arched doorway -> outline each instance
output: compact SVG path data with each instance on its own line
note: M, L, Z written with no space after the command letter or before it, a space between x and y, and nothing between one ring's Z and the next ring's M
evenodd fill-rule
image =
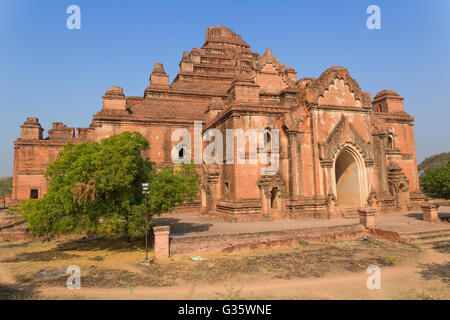
M336 192L338 207L360 207L363 203L363 187L362 183L363 173L357 161L358 159L345 147L337 156L334 167L335 171Z

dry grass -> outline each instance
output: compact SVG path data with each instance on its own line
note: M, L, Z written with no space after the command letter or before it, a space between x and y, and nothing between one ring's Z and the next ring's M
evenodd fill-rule
M43 242L36 240L27 242L19 241L0 242L0 262L3 268L13 275L18 285L33 288L44 286L65 287L68 275L63 272L69 265L77 265L81 268L82 284L83 288L127 288L131 290L135 287L161 287L182 284L202 283L209 284L231 281L247 280L280 279L322 277L328 274L347 272L363 271L370 265L391 266L400 261L402 256L407 257L418 253L413 248L382 241L358 241L310 244L304 243L290 247L278 247L267 249L254 249L222 254L210 254L203 256L207 259L203 261L192 261L187 257L176 257L166 261L154 263L148 266L143 266L139 263L144 256L143 242L126 242L118 240L100 239L89 241L73 237L65 239ZM18 290L10 293L12 298L33 298L33 294L23 295L26 290ZM52 275L46 278L39 278L35 275L41 271Z

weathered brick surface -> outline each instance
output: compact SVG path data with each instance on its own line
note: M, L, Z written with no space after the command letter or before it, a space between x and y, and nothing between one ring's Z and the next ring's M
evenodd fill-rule
M170 254L169 239L170 227L168 226L155 226L154 228L153 226L154 236L154 247L155 255L156 259L164 259L168 258Z
M217 235L192 236L184 237L175 237L170 239L170 245L171 255L181 255L218 252L231 252L235 250L241 249L261 247L269 247L279 245L296 244L303 241L319 241L332 240L355 239L359 238L367 234L364 228L357 224L348 225L318 228L310 228L306 229L248 233Z

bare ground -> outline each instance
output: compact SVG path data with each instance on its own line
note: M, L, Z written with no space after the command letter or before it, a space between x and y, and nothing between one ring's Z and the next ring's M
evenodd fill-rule
M204 261L193 261L188 257L178 257L144 266L139 264L144 255L141 242L128 242L99 239L91 241L70 238L45 242L35 241L0 241L0 299L231 299L235 298L246 299L450 299L450 262L448 251L429 249L425 250L381 240L328 242L324 243L301 243L295 246L245 250L232 253L203 255ZM69 290L66 285L68 275L64 272L69 265L78 265L81 269L81 290ZM381 290L370 290L365 286L368 275L365 270L371 265L376 265L381 268Z

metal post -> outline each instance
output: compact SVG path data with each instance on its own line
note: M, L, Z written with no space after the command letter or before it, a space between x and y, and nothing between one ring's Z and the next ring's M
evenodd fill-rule
M147 203L148 195L146 192L145 197L145 215L146 233L146 238L145 236L146 242L146 258L144 259L148 260L148 210Z
M142 186L142 192L144 195L145 196L144 200L145 206L145 244L146 250L145 248L146 253L145 260L141 263L145 264L149 264L148 253L148 200L149 188L148 183L143 183Z

